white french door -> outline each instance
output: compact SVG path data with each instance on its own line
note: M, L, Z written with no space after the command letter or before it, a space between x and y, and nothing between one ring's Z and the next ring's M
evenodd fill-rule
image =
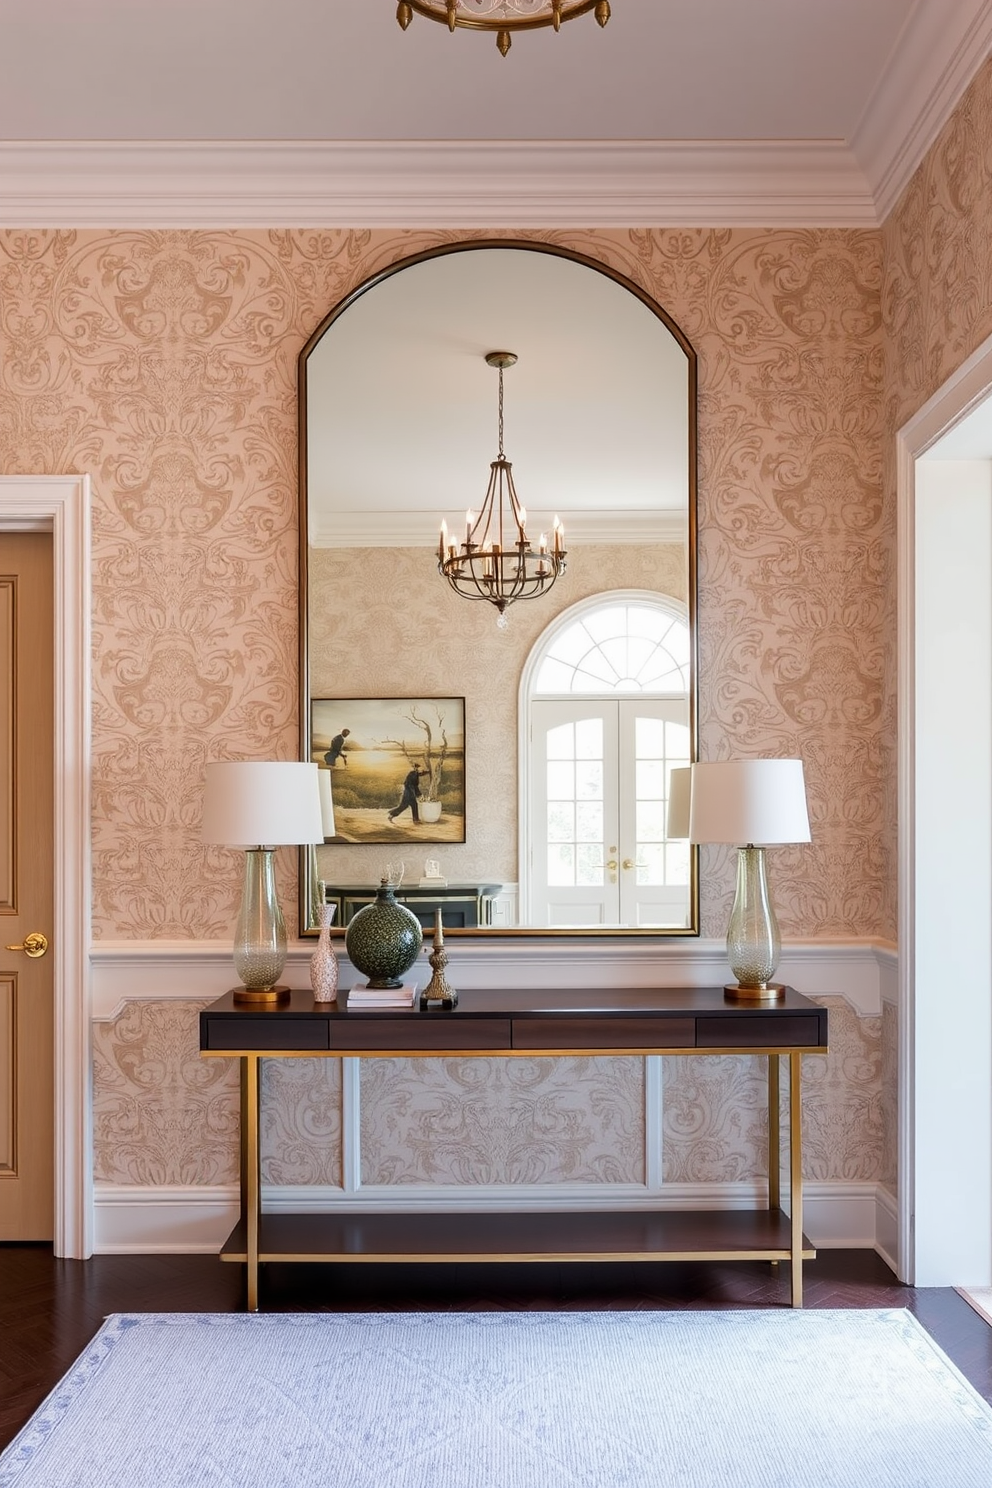
M536 700L531 704L530 907L528 923L550 926L680 926L686 923L689 899L689 851L685 841L668 841L666 828L669 770L689 762L689 734L685 699L613 698L603 700L585 699Z

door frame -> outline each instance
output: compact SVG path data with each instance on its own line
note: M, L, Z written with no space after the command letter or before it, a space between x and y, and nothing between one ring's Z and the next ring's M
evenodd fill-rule
M967 938L920 902L932 863L953 849L947 828L918 810L919 756L924 753L932 771L934 759L947 758L944 721L934 714L932 684L926 666L928 641L920 608L921 563L930 538L917 507L916 464L935 442L992 395L992 340L989 336L897 433L898 701L898 1273L902 1280L914 1286L988 1285L992 1275L957 1275L963 1260L954 1237L988 1218L988 1197L977 1204L970 1179L962 1179L959 1163L948 1160L968 1133L970 1172L992 1173L992 1130L986 1127L990 1070L989 1053L982 1038L956 1038L949 1050L948 1033L954 1023L943 1010L953 1000L959 1027L989 1019L974 975ZM989 1240L983 1237L984 1259L973 1249L966 1265L989 1269ZM982 937L975 960L988 962L988 949ZM927 582L934 583L933 560L928 559ZM954 1098L946 1095L953 1070Z
M62 476L0 476L0 532L49 531L53 539L54 642L54 919L52 931L54 950L55 1221L54 1248L56 1256L85 1259L93 1253L93 1214L90 930L91 926L90 731L91 665L90 652L90 488L88 475Z

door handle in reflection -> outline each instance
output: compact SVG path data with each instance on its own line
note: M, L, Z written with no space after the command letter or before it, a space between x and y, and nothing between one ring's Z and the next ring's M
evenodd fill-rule
M49 947L48 937L39 932L32 932L26 936L23 942L19 944L8 944L5 948L10 951L24 952L29 958L39 958L45 955Z
M622 865L625 870L630 870L636 868L642 868L647 865L640 863L633 859L629 858L625 858Z

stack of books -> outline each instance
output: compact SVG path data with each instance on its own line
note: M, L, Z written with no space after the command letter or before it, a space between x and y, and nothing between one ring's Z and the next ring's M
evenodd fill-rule
M417 984L406 984L398 988L386 989L370 988L365 981L352 986L348 993L348 1006L399 1008L411 1007L417 995Z

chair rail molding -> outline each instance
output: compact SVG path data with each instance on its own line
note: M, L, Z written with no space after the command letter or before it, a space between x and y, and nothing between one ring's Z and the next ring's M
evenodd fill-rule
M580 943L528 941L464 941L448 936L451 977L460 990L489 987L523 977L542 988L595 987L612 982L634 987L710 986L724 983L728 974L723 940L701 939L624 942L601 940ZM215 941L99 941L90 950L93 977L92 1016L96 1022L114 1021L129 1001L209 1001L227 991L235 981L230 943ZM896 1000L897 957L893 945L875 939L785 942L778 972L784 980L809 997L841 997L859 1017L880 1017L883 1003ZM309 986L309 960L316 942L298 941L291 945L285 971L287 985L304 989ZM348 985L355 974L338 941L342 985Z

